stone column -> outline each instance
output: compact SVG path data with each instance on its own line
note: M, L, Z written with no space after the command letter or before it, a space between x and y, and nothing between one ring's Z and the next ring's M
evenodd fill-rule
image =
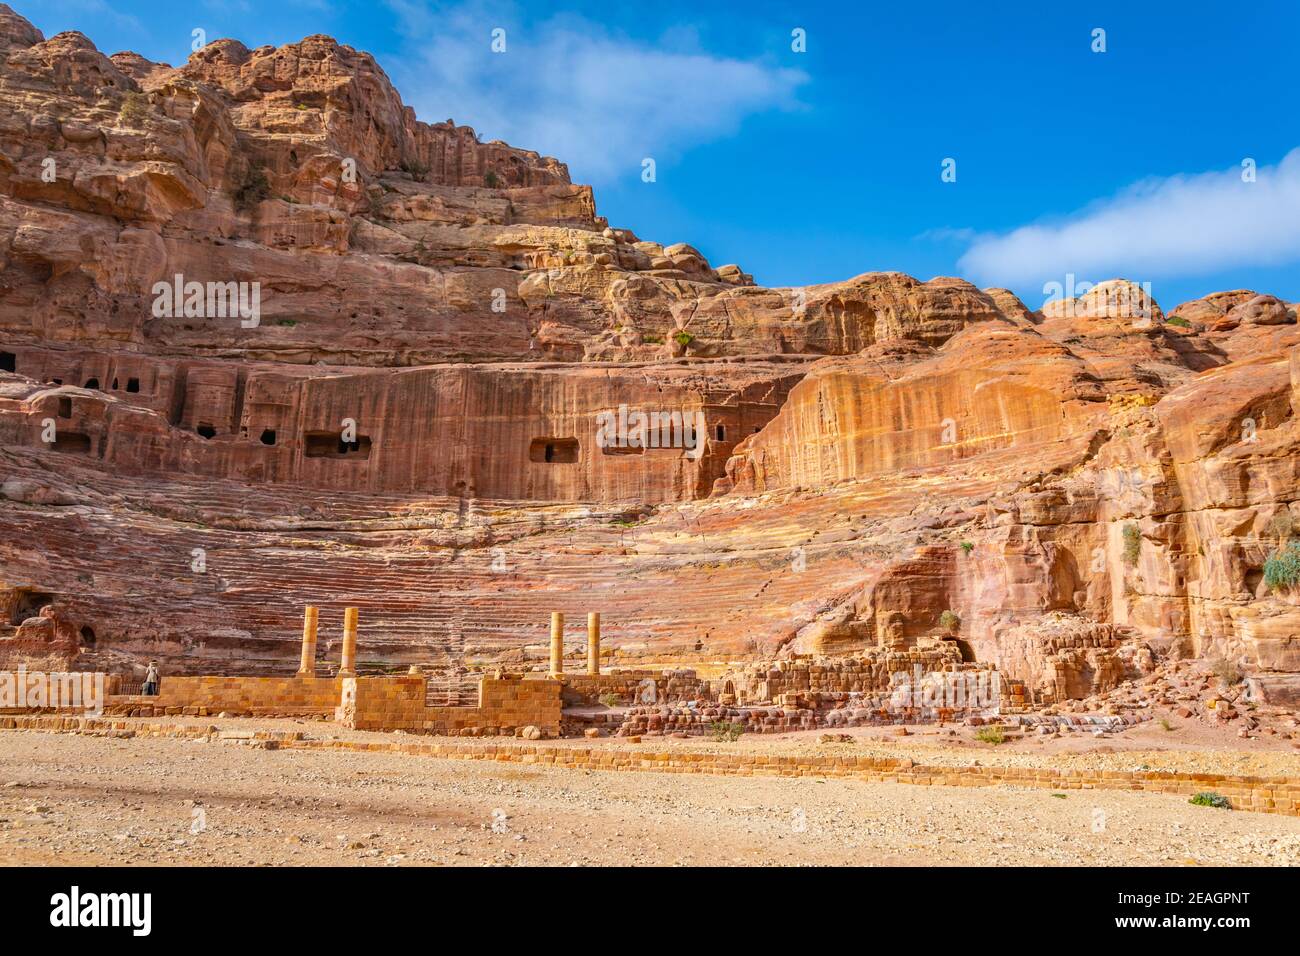
M589 612L587 618L588 648L587 671L588 675L598 676L600 672L600 612Z
M297 675L301 677L315 677L315 660L317 641L318 608L314 606L307 606L305 610L301 654L301 660Z
M355 667L357 634L358 609L354 607L345 608L344 631L341 665L338 673L340 677L356 677Z
M555 678L563 674L563 639L564 617L562 612L553 611L551 616L550 674Z

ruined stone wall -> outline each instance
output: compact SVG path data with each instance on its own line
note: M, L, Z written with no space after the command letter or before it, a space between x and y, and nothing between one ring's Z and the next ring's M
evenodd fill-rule
M342 694L337 713L338 722L351 729L390 730L447 735L513 735L527 727L534 727L544 736L560 736L561 684L551 680L524 680L517 676L482 679L478 707L430 707L426 704L427 682L422 676L344 678L342 682Z
M110 699L105 709L110 712L204 716L222 713L245 716L292 715L329 716L337 708L342 691L339 678L204 676L191 677L165 676L160 679L159 694L155 696L135 696Z
M881 694L890 691L897 673L910 679L918 672L923 675L936 671L955 670L962 664L960 649L951 641L933 641L904 649L873 649L848 657L799 658L756 663L732 670L711 685L720 698L729 702L771 701L783 695L816 694Z
M706 695L709 691L708 683L699 679L692 669L659 671L647 670L629 670L598 675L576 674L565 674L562 679L564 687L563 699L566 706L593 706L600 703L600 698L608 694L618 697L622 703L688 699ZM648 695L651 701L642 701Z

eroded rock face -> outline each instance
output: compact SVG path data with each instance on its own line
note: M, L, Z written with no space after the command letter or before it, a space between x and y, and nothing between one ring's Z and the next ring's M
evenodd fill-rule
M736 263L717 267L689 243L660 243L609 225L560 161L498 142L482 143L470 127L417 122L373 58L320 35L277 49L217 40L177 68L125 52L106 56L80 33L46 38L0 4L0 651L118 670L155 656L169 673L264 672L296 666L302 604L321 606L321 654L337 661L342 607L361 608L361 665L528 663L545 657L548 611L601 611L614 664L732 661L742 684L775 680L736 661L837 659L794 669L886 688L889 661L924 660L931 669L996 668L1042 703L1107 693L1169 657L1231 658L1268 694L1293 695L1300 669L1300 595L1262 570L1293 539L1299 491L1295 306L1251 290L1216 293L1164 313L1143 288L1118 279L1034 312L1007 290L880 272L807 288L764 289ZM178 282L258 287L256 321L229 309L158 309L159 291ZM636 416L667 415L650 430Z

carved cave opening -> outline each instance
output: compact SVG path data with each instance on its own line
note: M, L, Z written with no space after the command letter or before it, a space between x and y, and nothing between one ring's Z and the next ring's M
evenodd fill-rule
M580 446L577 438L566 438L545 437L533 439L530 445L529 454L530 461L542 463L576 463L579 459Z
M83 433L59 431L51 447L57 452L76 454L88 454L91 449L91 440L89 436Z
M10 619L9 623L14 626L21 625L26 619L38 616L40 609L54 602L54 594L47 592L28 590L20 590L11 607Z
M371 440L368 436L359 435L351 442L345 441L341 432L309 432L305 434L304 451L305 456L311 458L355 459L369 459L372 445Z

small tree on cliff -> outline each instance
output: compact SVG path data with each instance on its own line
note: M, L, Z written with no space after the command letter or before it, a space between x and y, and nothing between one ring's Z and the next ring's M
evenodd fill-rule
M122 126L130 128L140 128L144 126L148 114L149 104L148 96L139 92L126 92L121 106L118 119Z

